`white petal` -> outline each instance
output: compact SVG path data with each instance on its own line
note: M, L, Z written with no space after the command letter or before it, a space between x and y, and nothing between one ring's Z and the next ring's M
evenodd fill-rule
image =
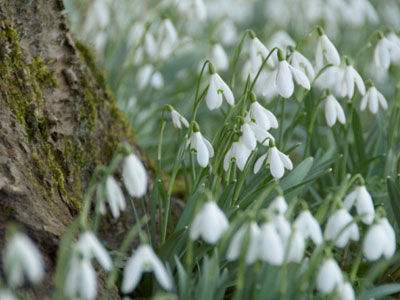
M211 159L214 155L214 149L211 143L203 136L202 136L204 144L206 145L209 155L209 156Z
M241 128L242 134L241 139L248 149L253 150L257 147L256 146L257 141L254 133L249 124L245 123L246 124L243 124Z
M208 165L209 161L209 153L208 149L200 132L197 132L193 133L195 141L195 149L197 153L197 160L200 166L204 168L205 167Z
M81 263L81 274L79 283L80 287L80 293L82 297L82 299L86 299L88 300L97 298L96 297L97 291L97 287L96 274L94 269L90 262L83 260Z
M261 228L259 249L260 253L260 259L269 263L272 265L281 265L283 261L284 255L284 249L281 240L278 235L272 223L267 223L261 226Z
M272 176L278 179L282 178L284 174L284 165L280 157L279 152L276 147L271 147L273 148L270 148L268 157L270 165L270 169Z
M260 156L255 163L254 168L254 174L257 174L261 168L264 163L265 159L267 158L267 154L263 154L265 155Z
M363 222L368 225L372 224L375 214L374 207L372 199L370 195L366 189L365 186L362 186L358 188L358 198L356 204L357 213L361 216Z
M387 240L383 248L383 252L386 259L387 259L391 258L394 254L396 250L396 238L395 231L386 218L382 218L379 222L380 226L382 227L386 234L386 240Z
M335 100L332 95L329 95L325 102L325 106L324 104L325 110L325 118L328 126L331 127L336 123L337 115L337 111L335 108Z
M340 57L338 52L336 48L326 35L320 36L322 47L325 53L327 61L330 63L334 65L340 65Z
M295 68L290 66L290 69L293 75L294 80L301 86L306 89L309 90L310 88L310 83L306 75L301 71Z
M142 163L139 159L135 154L131 154L125 158L124 163L122 175L125 186L129 194L134 197L143 197L146 193L147 189L148 179L147 173Z
M284 98L288 98L291 97L294 91L294 85L293 81L292 74L289 68L289 64L285 61L280 61L282 62L279 62L278 70L276 78L276 85L278 93Z
M210 82L205 99L207 106L210 110L213 110L219 108L222 104L222 95L218 90L218 88L216 84L215 74L213 74L212 76L211 74Z
M380 104L383 109L385 110L389 107L388 106L387 102L384 96L378 91L377 90L379 104Z
M349 282L346 282L338 286L338 295L340 300L355 300L355 295L354 290L352 286Z
M278 150L278 153L281 160L284 166L287 170L291 170L293 169L293 165L291 160L290 160L289 156L285 154Z
M357 71L352 67L351 68L352 75L359 91L361 95L364 95L366 91L365 86L363 80Z
M371 261L374 261L380 258L383 254L383 248L386 241L386 234L382 227L380 225L376 224L371 226L368 231L363 242L363 253L366 258Z
M143 267L140 259L141 258L134 254L128 261L124 270L122 286L121 288L123 293L128 293L134 290L141 279L143 268Z
M335 288L341 284L343 280L343 276L341 271L336 261L331 258L324 261L319 270L316 281L316 285L319 292L324 295L330 294Z
M166 290L171 290L173 286L172 281L172 280L165 267L158 257L154 255L154 257L152 261L153 269L154 274L159 284Z

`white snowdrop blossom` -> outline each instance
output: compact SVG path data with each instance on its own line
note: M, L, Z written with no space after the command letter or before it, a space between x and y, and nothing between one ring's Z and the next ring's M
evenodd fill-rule
M377 90L375 86L371 86L363 97L360 104L360 108L363 112L367 107L367 105L371 113L375 114L378 113L379 107L380 105L385 111L388 107L388 105L386 100L384 96Z
M133 291L137 286L141 278L143 273L149 272L153 272L160 286L166 290L171 290L173 286L173 282L171 277L161 260L157 257L150 245L145 244L140 246L133 254L128 261L124 270L123 277L122 286L121 288L124 293L128 293Z
M317 45L315 57L316 64L317 70L321 70L324 66L326 64L331 64L337 66L339 66L341 61L340 58L339 54L335 46L334 45L324 33L321 33L318 40Z
M246 165L248 159L251 154L251 150L243 143L242 139L240 139L236 142L234 142L228 151L225 155L223 163L223 167L225 171L228 171L231 161L233 160L240 171L243 171Z
M187 16L189 20L195 19L196 20L201 21L201 22L206 20L207 18L207 8L203 0L176 0L177 8L180 13L184 16Z
M382 69L386 71L390 68L391 60L396 60L394 59L400 57L400 49L399 45L390 40L383 36L381 36L374 50L374 62L377 67Z
M254 150L256 148L257 142L257 138L255 133L251 125L252 122L248 122L250 123L244 123L241 127L242 136L241 134L241 140L246 147L250 150Z
M218 27L216 31L218 36L218 41L219 39L223 45L229 46L234 45L237 40L238 32L237 34L237 29L233 21L229 19L225 19Z
M148 177L147 172L143 164L140 160L136 155L132 153L125 158L123 163L123 167L122 174L124 184L130 196L139 198L144 196L146 194L148 182Z
M273 217L272 222L275 228L278 233L281 240L284 245L286 246L290 238L292 232L292 228L290 223L289 222L283 214L278 214Z
M116 181L112 176L108 176L106 180L105 188L106 196L111 212L111 213L114 218L118 218L120 215L120 211L124 211L126 207L126 205L125 198L121 189L119 185Z
M42 257L39 251L32 241L24 234L17 232L12 235L4 250L2 259L4 271L7 279L7 283L12 287L20 287L24 282L24 278L35 284L41 281L44 275L44 269Z
M213 110L219 108L222 104L224 97L229 105L234 105L235 101L233 93L229 87L217 73L214 73L210 75L209 85L205 99L208 109Z
M278 64L278 67L275 71L274 80L272 83L276 89L279 95L285 98L289 98L293 95L294 91L294 80L298 84L304 88L308 90L310 89L310 84L309 80L305 74L300 70L292 66L285 60L281 59Z
M364 95L366 91L365 86L363 80L359 74L354 68L352 65L346 65L343 70L342 77L339 90L342 97L347 97L348 99L352 99L354 94L355 89L355 85L362 96L363 95Z
M161 89L164 85L164 81L162 76L159 72L155 70L153 66L149 64L143 66L138 70L137 77L138 89L142 90L148 86L150 83L150 86L156 89Z
M259 258L264 261L272 265L276 265L277 266L283 264L284 254L284 247L281 239L273 223L266 223L261 226L261 230L259 240Z
M309 210L303 210L298 216L294 222L294 227L298 229L301 234L307 239L309 238L313 241L315 245L320 245L323 241L322 232L320 226L318 222L314 217Z
M366 224L370 225L374 221L375 212L372 198L364 185L362 185L357 187L350 193L345 197L344 202L344 206L349 212L355 204L357 214L361 216L362 221Z
M263 62L267 57L270 51L266 48L264 44L256 37L251 38L250 47L250 67L251 65L250 72L251 78L254 78L258 71L262 65ZM269 57L267 62L270 66L274 66L273 65L272 57ZM247 78L247 73L246 76Z
M270 134L266 128L265 130L265 127L254 122L250 121L249 124L252 130L257 141L263 145L268 146L270 141L274 142L275 140L271 133Z
M338 121L342 124L346 124L346 119L344 111L340 104L333 95L329 94L327 97L324 101L325 117L328 126L331 127Z
M146 53L150 60L154 60L156 58L157 54L158 50L159 51L156 40L153 34L149 31L147 31L144 38L144 48L146 52Z
M17 296L16 296L11 292L13 291L11 291L3 288L1 289L0 290L0 299L3 300L18 300Z
M324 234L324 238L329 241L333 241L338 248L344 248L350 240L357 241L359 240L359 231L356 223L353 222L353 218L346 209L342 208L334 212L328 219L325 229Z
M249 113L248 115L249 119L253 121L262 128L266 130L270 130L268 129L273 128L275 129L278 128L278 122L274 114L267 109L262 106L259 102L255 101L250 105Z
M321 294L326 295L331 293L337 288L341 286L343 282L343 277L342 272L336 261L332 258L329 258L324 261L319 269L318 274L316 280L316 286L318 290Z
M83 299L88 300L95 299L97 294L97 284L96 273L91 263L92 258L96 258L99 263L106 271L110 271L112 267L112 261L107 251L101 244L93 233L87 230L86 232L82 233L78 241L73 248L72 256L69 263L64 290L66 294L72 298L77 299Z
M338 286L337 289L337 296L338 296L340 300L356 300L354 290L352 286L349 282L344 282Z
M289 63L296 69L301 71L305 74L306 74L309 80L312 81L315 77L315 71L313 66L311 62L304 56L300 53L297 51L295 49L289 58Z
M189 124L186 118L184 117L178 112L175 109L171 108L171 110L170 110L172 122L175 128L182 129L182 125L183 126L187 128L189 127Z
M165 59L169 57L173 52L176 48L178 43L178 35L175 28L173 24L170 19L167 19L163 20L160 26L158 39L158 43L159 55L162 59Z
M239 258L243 245L244 240L247 233L249 234L249 238L246 255L246 264L250 265L254 263L258 259L260 250L260 241L259 243L261 231L259 227L256 222L252 222L248 225L246 224L240 227L238 231L234 235L231 241L227 251L227 258L229 261L233 261Z
M274 146L269 148L268 152L256 160L254 167L254 174L258 173L265 161L266 160L269 166L271 174L274 178L279 179L283 177L285 169L289 170L293 170L293 165L289 157L285 154L280 151Z
M200 166L204 168L209 164L209 160L214 156L214 151L213 147L209 141L205 138L203 136L199 131L192 133L189 143L190 143L190 149L195 151L196 153L197 161Z
M221 45L222 44L216 44L212 47L211 52L211 60L217 71L224 71L228 70L229 66L229 59L224 49Z
M375 224L371 225L367 232L363 242L363 253L366 258L370 261L378 260L382 256L386 259L390 258L394 255L396 248L396 242L395 233L393 228L385 217L378 220Z
M214 201L209 201L204 204L200 211L196 215L191 226L190 235L191 240L195 240L201 237L204 241L210 244L216 244L222 235L225 233L229 226L228 220L224 213L217 205Z
M269 204L268 209L271 213L278 214L285 214L288 208L288 205L285 199L282 195L275 197L273 201Z
M289 238L284 242L285 248L287 252L287 261L291 262L300 263L304 257L305 247L306 244L304 235L295 227L291 230L291 234Z

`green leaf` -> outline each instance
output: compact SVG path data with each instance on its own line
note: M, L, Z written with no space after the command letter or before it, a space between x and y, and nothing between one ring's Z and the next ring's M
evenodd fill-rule
M396 294L400 292L400 283L393 283L389 284L386 284L375 287L369 290L365 293L365 299L377 299L385 297L391 295Z
M387 186L388 194L391 206L395 220L398 226L399 229L400 227L400 191L398 181L391 178L391 177L387 177Z

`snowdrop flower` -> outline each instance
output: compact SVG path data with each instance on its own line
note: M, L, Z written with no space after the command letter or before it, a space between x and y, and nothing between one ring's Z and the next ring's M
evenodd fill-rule
M173 24L170 19L166 19L164 20L163 20L160 26L160 30L158 40L159 38L158 44L159 54L162 59L165 59L169 57L176 48L178 40L178 35L175 28Z
M219 44L216 44L212 47L211 52L211 60L213 64L216 68L216 70L220 71L224 71L228 70L229 66L229 60L227 55L223 47Z
M266 59L269 53L270 52L258 38L254 36L251 40L250 45L250 55L251 71L252 77L255 77L264 60ZM270 57L267 62L269 65L273 66L273 62L271 57Z
M353 218L346 209L342 208L334 212L328 219L324 233L325 239L329 241L334 241L336 246L340 248L344 248L350 240L357 241L359 240L359 233L358 228L356 223L353 223Z
M258 125L265 129L265 130L269 130L271 128L278 128L278 122L274 114L267 109L262 106L259 102L255 101L253 101L250 106L249 113L248 117Z
M11 287L20 287L24 282L24 277L31 282L35 284L42 280L44 273L44 269L42 257L38 249L28 237L21 233L18 232L13 234L9 241L8 241L3 253L3 266L5 274L6 274L7 282Z
M195 240L201 237L205 241L210 244L216 244L222 235L225 233L229 226L229 223L224 213L217 205L214 201L208 201L202 208L199 212L194 219L191 227L190 236L191 240Z
M251 150L243 143L242 139L239 139L239 141L233 143L231 147L226 154L224 158L223 165L224 170L228 172L230 164L232 160L233 159L234 159L236 166L240 169L238 170L243 171L246 165L248 159L251 154Z
M320 245L323 241L321 229L319 224L317 220L314 218L309 210L303 210L298 216L294 222L294 227L297 228L306 239L310 238L314 243L316 245Z
M290 262L300 263L304 256L305 248L305 238L301 232L295 227L291 230L291 234L289 238L284 242L286 251L288 251L287 256L287 260Z
M278 94L284 98L289 98L293 95L294 91L294 80L298 84L304 88L308 90L310 89L310 83L306 75L300 70L290 65L287 61L283 59L283 56L280 50L278 50L278 60L279 60L277 69L274 72L272 76L267 84L271 84L275 87Z
M355 300L355 295L354 290L352 286L349 282L344 282L338 286L337 294L340 300Z
M355 86L356 86L361 95L365 95L365 86L363 80L359 74L354 68L354 67L347 62L347 65L344 67L340 89L340 93L342 97L348 96L346 97L351 100L354 94Z
M149 59L153 59L156 57L157 53L159 50L157 46L157 43L155 39L153 34L151 32L147 31L144 38L144 46L146 53L149 58Z
M256 222L251 222L249 225L245 224L236 232L232 239L227 251L227 258L229 261L233 261L239 258L242 249L242 245L246 234L249 233L249 240L246 255L246 264L250 265L254 263L258 259L259 253L259 238L261 233L260 229Z
M185 16L189 16L188 17L189 20L193 19L197 19L199 21L205 21L207 17L207 9L205 4L203 0L176 0L177 8L180 13Z
M65 281L64 291L67 296L72 299L76 299L89 300L95 299L97 294L97 285L96 272L93 267L89 260L77 256L73 256L69 264L69 267Z
M295 49L289 58L289 62L294 68L299 70L306 74L308 78L310 81L314 79L315 75L315 71L310 61L304 56L300 53L297 51Z
M287 54L286 49L291 47L292 48L296 46L296 44L294 40L293 40L287 32L281 30L274 33L269 40L268 44L270 48L277 48L281 49L284 57ZM279 63L278 62L278 54L276 50L271 56L274 63L275 64Z
M190 145L190 149L195 151L196 153L198 163L201 167L205 168L209 163L209 159L213 157L214 155L214 151L213 147L209 141L205 138L203 136L200 131L196 131L191 134L190 141L189 140Z
M126 207L125 197L124 196L122 191L120 187L116 181L112 176L108 176L106 180L105 190L106 194L106 197L109 204L110 208L112 214L115 219L119 217L120 213L120 211L124 211Z
M256 148L257 142L257 138L255 132L254 132L252 127L251 124L247 123L244 123L241 127L242 137L241 135L241 140L246 147L250 150L254 150Z
M387 259L391 258L394 254L396 247L395 233L392 227L386 218L381 218L378 222L374 224L368 229L367 233L363 242L363 252L365 257L370 261L374 261L378 259L382 256Z
M150 83L150 86L156 89L159 89L163 87L164 83L164 81L162 75L157 71L155 71L153 66L149 64L142 66L138 71L137 78L138 88L141 90L148 86Z
M229 105L234 105L235 101L232 91L229 87L222 79L218 74L214 72L213 67L210 67L211 71L209 72L211 73L208 90L205 98L207 106L210 110L218 109L223 103L223 96Z
M124 184L130 196L139 198L144 196L146 194L148 181L148 176L146 170L143 165L139 158L134 154L131 154L124 159L122 174Z
M325 116L326 121L328 126L331 127L338 121L342 124L346 124L346 119L344 111L340 104L333 95L329 94L325 100L324 102Z
M133 291L139 283L143 273L148 272L153 272L159 284L166 290L171 290L173 286L172 278L168 273L164 265L161 261L156 255L150 245L141 245L134 253L128 261L124 270L122 286L122 293L128 293Z
M249 124L252 130L257 141L258 142L266 146L268 146L270 140L274 142L275 140L273 136L269 133L267 129L264 127L254 122L250 122Z
M229 19L225 19L218 27L216 31L218 36L218 40L219 40L225 45L229 46L233 45L236 41L238 36L236 27L233 21Z
M332 258L329 258L324 261L319 269L318 274L316 280L316 286L318 290L321 294L326 295L331 293L337 288L342 285L343 281L343 277L342 272L336 261Z
M112 267L112 261L108 253L92 232L86 230L80 237L78 241L75 246L74 250L81 256L89 261L95 257L100 264L105 270L110 271Z
M267 153L263 155L255 162L254 169L254 174L258 173L266 159L268 166L269 164L271 174L274 178L279 179L283 177L285 169L289 170L293 170L293 165L289 157L280 151L274 146L269 148Z
M286 245L292 233L292 229L291 225L284 215L282 214L278 214L274 216L273 217L272 222L283 244Z
M178 112L170 106L169 105L167 109L170 111L172 122L174 127L178 129L182 129L182 125L183 126L187 128L189 127L189 124L186 118L184 117Z
M386 71L389 69L391 62L391 58L396 58L400 56L400 47L395 43L388 39L382 35L381 35L377 44L374 51L374 62L377 67L381 68Z
M331 64L337 66L341 65L340 64L340 57L338 52L335 46L334 45L324 33L322 29L318 28L319 39L318 39L316 51L316 58L315 56L317 70L321 70L324 65L325 60L327 64Z
M391 61L395 63L399 63L400 59L400 51L397 50L400 49L400 39L394 32L390 32L387 36L387 39L392 43L393 47L392 51L391 52ZM395 50L394 52L393 50L394 48Z
M363 111L368 107L371 113L376 114L378 111L380 105L385 111L388 107L388 105L386 100L384 96L377 90L375 86L371 86L363 97L360 104L360 109Z
M260 259L272 265L276 265L277 266L283 264L284 254L284 247L281 240L275 227L272 223L266 223L261 226L261 230L259 240L259 255Z
M269 204L268 208L268 212L269 211L274 214L285 214L288 208L288 206L284 197L280 195L280 196L275 197L273 201Z
M375 213L373 202L371 196L364 185L357 187L350 193L345 197L344 202L344 206L349 212L353 205L356 205L357 214L361 216L363 223L370 225L373 221Z

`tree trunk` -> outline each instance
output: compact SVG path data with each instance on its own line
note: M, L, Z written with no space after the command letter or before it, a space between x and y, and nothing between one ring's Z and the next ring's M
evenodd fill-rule
M132 144L133 138L130 127L117 108L114 101L107 91L103 76L96 68L89 51L82 45L74 41L68 29L62 0L0 0L0 202L0 237L3 241L5 225L12 221L22 224L25 230L39 245L45 255L46 265L50 274L54 267L58 241L80 208L82 195L95 166L109 161L120 142L126 141Z

